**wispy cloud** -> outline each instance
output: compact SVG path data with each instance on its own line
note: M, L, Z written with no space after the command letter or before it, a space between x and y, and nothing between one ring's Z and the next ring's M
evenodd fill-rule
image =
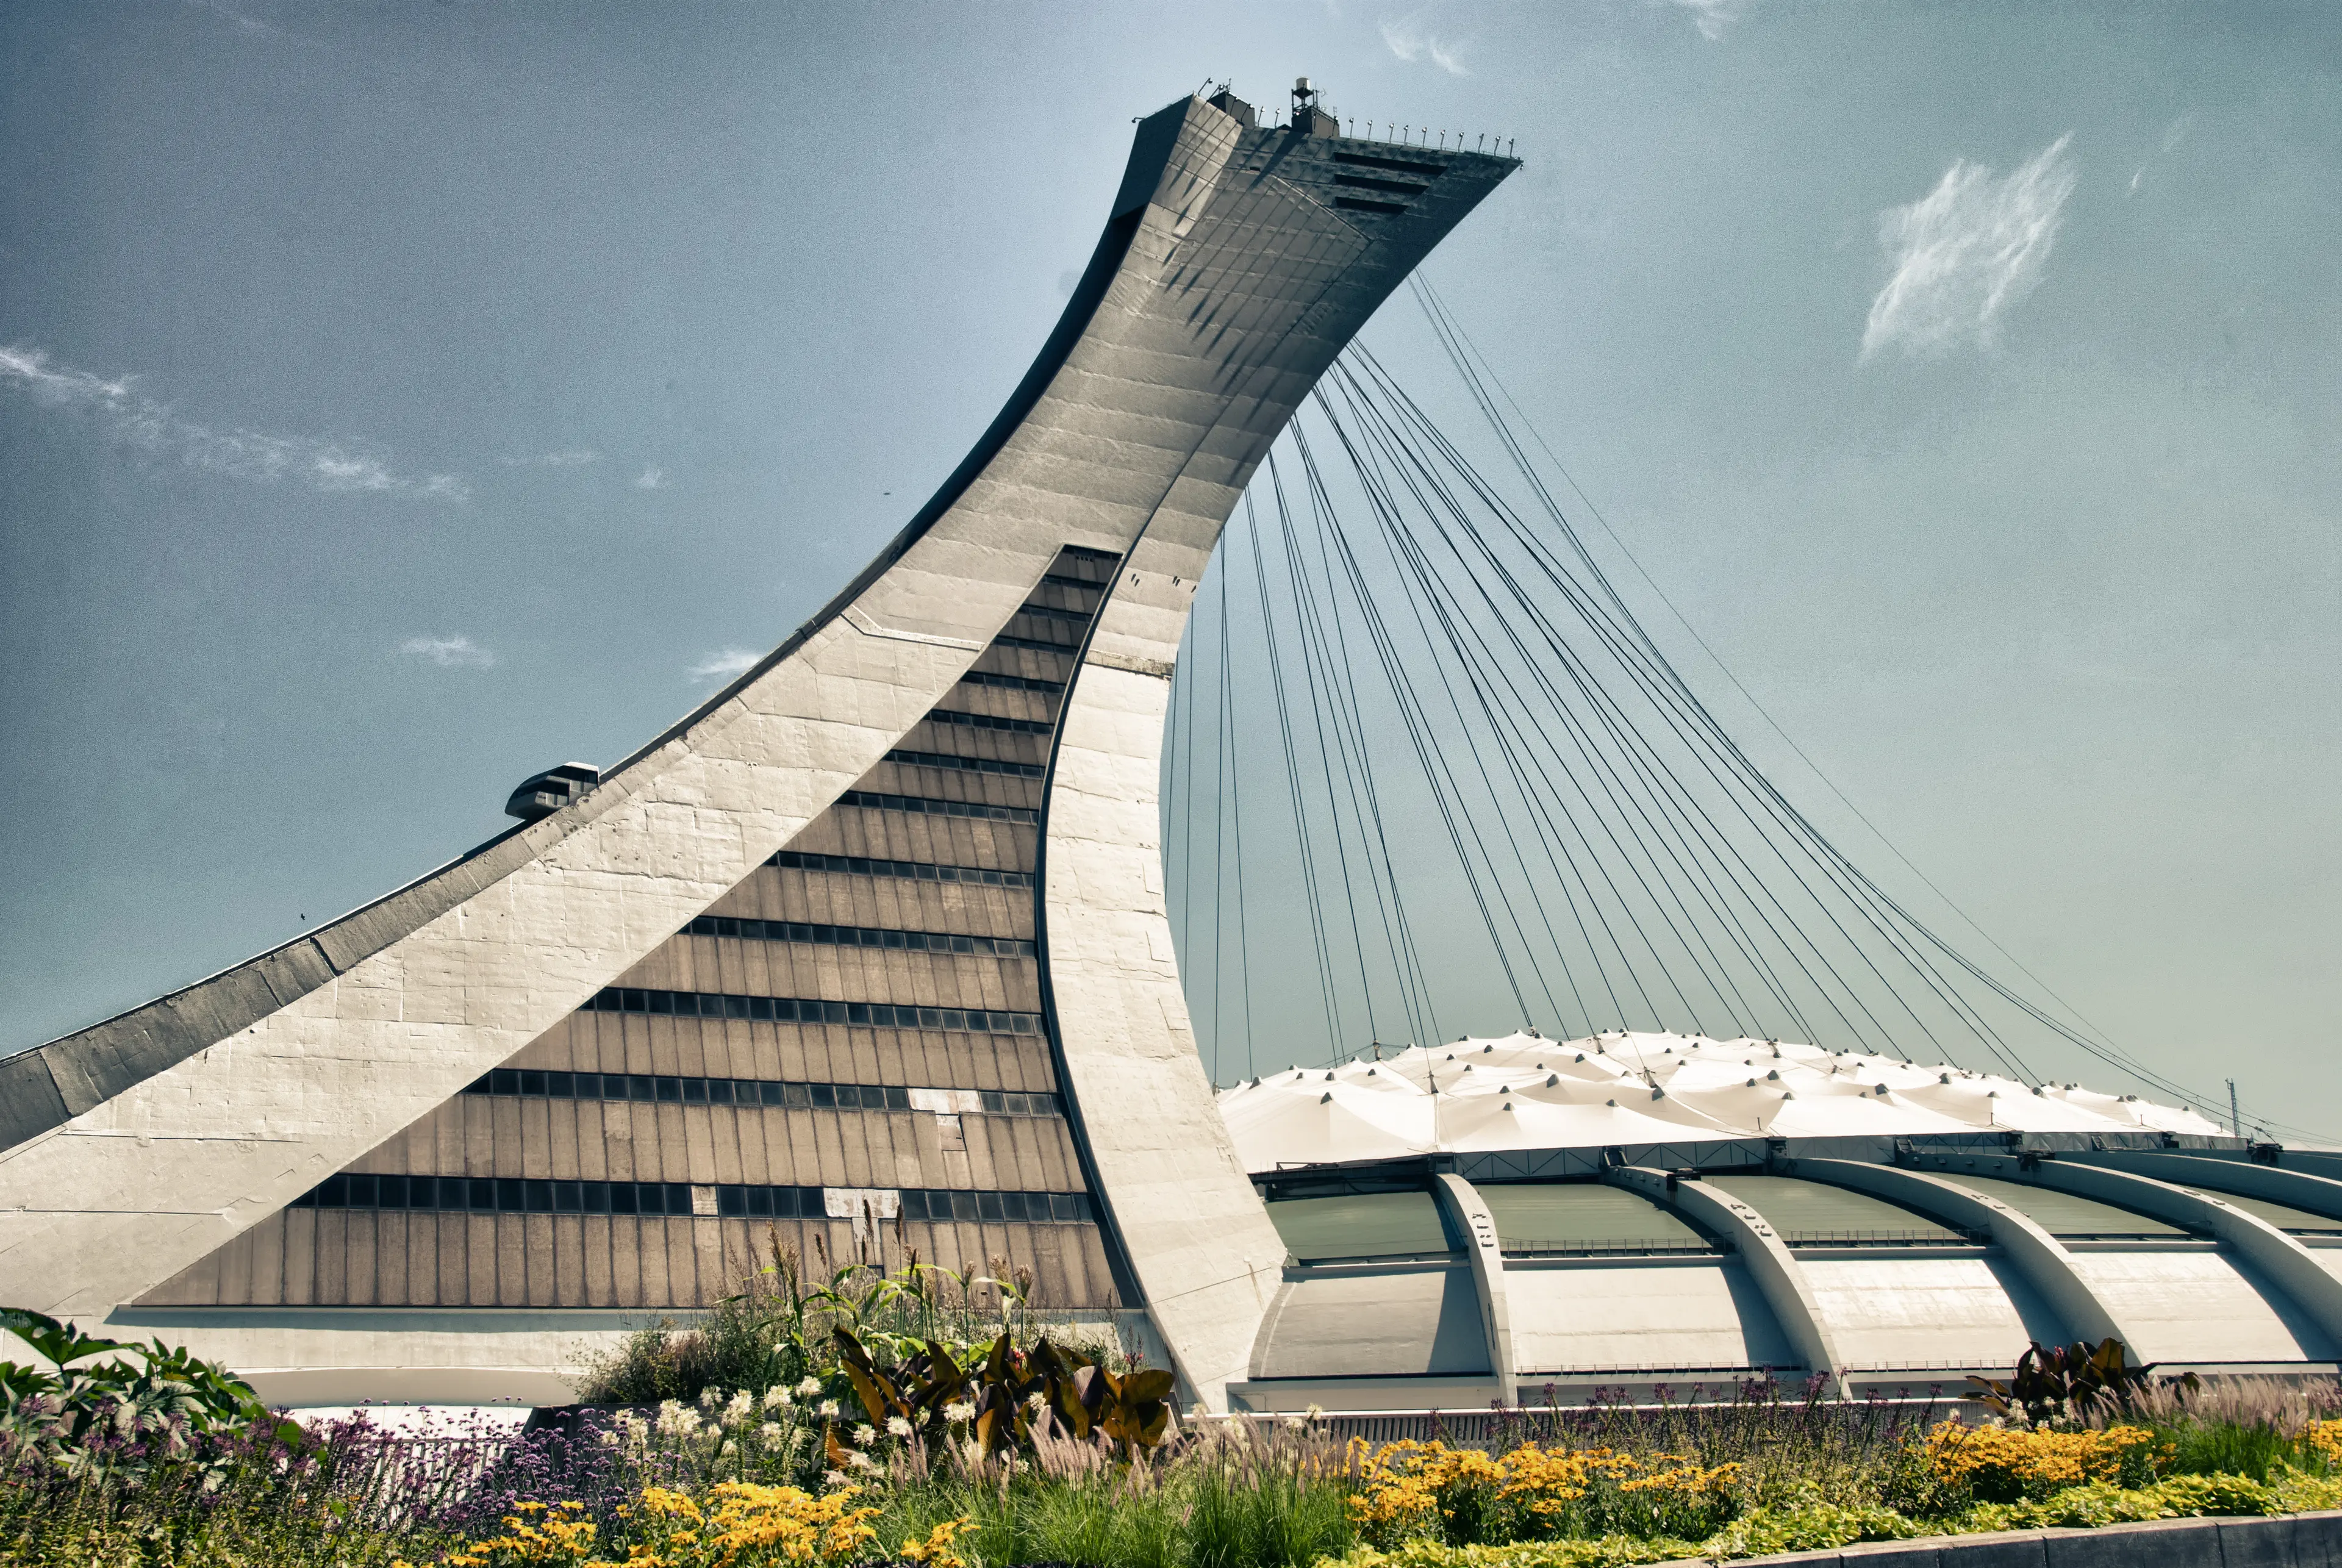
M2161 138L2157 155L2168 155L2185 139L2194 125L2197 115L2191 111L2177 117L2167 128ZM2147 167L2154 161L2151 157L2135 171L2127 186L2126 196L2136 195L2140 188Z
M1720 40L1730 25L1738 20L1753 0L1653 0L1654 4L1670 4L1692 13L1695 25L1701 35L1711 42Z
M736 648L726 648L718 653L708 655L699 664L689 670L688 676L695 681L727 680L746 673L765 656L761 651Z
M179 459L189 465L258 483L296 482L323 492L369 492L424 496L454 502L468 500L469 489L460 478L447 474L416 477L395 473L381 457L308 437L273 435L241 427L222 431L180 416L172 406L141 394L133 377L112 379L53 363L44 351L19 345L0 347L0 383L11 384L45 407L87 411L102 422L115 439L142 451Z
M233 9L219 0L189 0L195 7L218 15L241 31L255 35L279 35L283 30L268 23Z
M603 454L591 449L571 449L551 452L529 456L507 457L502 460L506 466L524 468L566 468L588 465L599 462Z
M2067 202L2077 185L2077 166L2068 155L2069 133L2002 178L1985 166L1957 160L1928 195L1911 205L1887 209L1880 215L1877 235L1893 265L1893 274L1874 301L1864 333L1860 357L1867 361L1890 346L1912 355L1939 354L1970 343L1987 348L1997 340L1999 318L2037 286Z
M1436 37L1420 25L1420 12L1395 22L1386 20L1380 24L1380 33L1386 46L1401 62L1411 63L1426 60L1449 75L1461 76L1470 75L1462 59L1463 45Z
M421 636L407 639L399 646L402 654L444 668L461 667L489 668L497 662L493 653L474 644L467 636L458 635L445 638Z
M665 487L664 471L654 464L646 467L634 482L635 487L647 492Z

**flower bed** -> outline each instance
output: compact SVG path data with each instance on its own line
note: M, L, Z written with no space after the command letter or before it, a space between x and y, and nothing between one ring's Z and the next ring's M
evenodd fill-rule
M265 1411L232 1375L158 1345L134 1352L32 1323L53 1369L5 1368L11 1403L0 1431L0 1563L115 1568L420 1568L569 1564L578 1568L848 1568L896 1560L947 1568L1062 1563L1127 1568L1538 1568L1746 1556L1928 1535L2342 1508L2342 1388L2157 1383L2120 1370L2119 1346L2087 1352L2094 1382L2045 1396L2037 1383L1978 1423L1844 1403L1757 1380L1709 1398L1634 1409L1614 1401L1502 1414L1488 1443L1341 1441L1313 1418L1180 1419L1165 1403L1170 1379L1104 1345L1081 1345L1006 1294L972 1305L967 1280L947 1299L921 1274L864 1279L845 1269L820 1289L744 1293L702 1330L654 1331L607 1372L611 1387L674 1390L656 1403L575 1412L567 1422L503 1438L399 1440L357 1421L306 1433Z

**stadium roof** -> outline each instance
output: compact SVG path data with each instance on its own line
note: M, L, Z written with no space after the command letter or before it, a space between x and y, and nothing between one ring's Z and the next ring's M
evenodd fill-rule
M1567 1042L1526 1034L1407 1049L1334 1067L1291 1067L1221 1091L1218 1104L1248 1171L1415 1156L1782 1137L1897 1136L1992 1132L2223 1134L2225 1129L2194 1110L2056 1083L2032 1084L1997 1074L1792 1043L1618 1031Z

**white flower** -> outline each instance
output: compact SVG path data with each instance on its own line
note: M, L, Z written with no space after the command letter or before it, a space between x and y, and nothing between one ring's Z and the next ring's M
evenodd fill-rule
M788 1408L792 1402L788 1391L783 1386L776 1383L768 1388L763 1396L762 1403L764 1408L768 1411L778 1408Z
M847 1478L841 1471L832 1469L825 1473L824 1479L825 1485L834 1488L846 1485Z
M963 1401L947 1403L943 1411L946 1423L957 1423L968 1422L974 1418L975 1407L973 1403Z
M1045 1406L1046 1395L1043 1391L1036 1390L1028 1395L1025 1403L1029 1409L1037 1412Z
M854 1427L853 1441L857 1447L866 1447L875 1443L876 1435L875 1428L864 1423Z
M801 1396L809 1398L819 1394L822 1391L823 1384L817 1377L807 1375L801 1380L796 1391Z
M1281 1424L1289 1430L1301 1430L1306 1427L1307 1422L1305 1417L1296 1414L1287 1414L1281 1418Z
M666 1400L659 1407L656 1421L656 1432L663 1437L686 1436L696 1429L699 1423L697 1416L677 1401Z
M786 1435L786 1429L778 1423L766 1421L758 1429L758 1438L764 1444L774 1445L780 1443Z
M1321 1419L1325 1413L1322 1406L1312 1402L1305 1410L1305 1417L1306 1421L1314 1423Z
M886 1428L889 1433L896 1437L906 1439L912 1436L914 1429L911 1423L901 1415L890 1416L886 1423Z
M755 1398L746 1390L738 1391L726 1406L721 1419L726 1427L736 1427L746 1423L755 1412Z
M825 1420L835 1420L839 1413L837 1402L834 1400L825 1401L818 1406L817 1414Z
M703 1390L696 1402L699 1408L705 1411L713 1409L719 1395L716 1388L711 1386Z

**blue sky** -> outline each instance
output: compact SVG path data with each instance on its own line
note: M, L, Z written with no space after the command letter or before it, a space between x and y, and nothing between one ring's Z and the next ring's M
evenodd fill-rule
M1267 102L1306 72L1347 119L1509 137L1527 165L1435 255L1429 272L1546 439L1699 634L1873 823L2014 954L2143 1058L2342 1134L2335 953L2341 952L2342 297L2342 15L2325 5L1937 5L1595 0L1542 5L442 5L18 4L0 15L0 808L15 887L0 924L1 1050L30 1045L245 956L425 870L495 831L510 785L553 761L622 756L825 600L948 472L1026 365L1088 252L1139 115L1214 77ZM1781 780L1883 875L1895 863L1768 733L1653 599L1646 617ZM1402 295L1366 335L1425 401L1463 421L1468 408ZM1259 1000L1254 1046L1307 1034L1313 998ZM1463 938L1444 959L1466 1014L1486 977Z

